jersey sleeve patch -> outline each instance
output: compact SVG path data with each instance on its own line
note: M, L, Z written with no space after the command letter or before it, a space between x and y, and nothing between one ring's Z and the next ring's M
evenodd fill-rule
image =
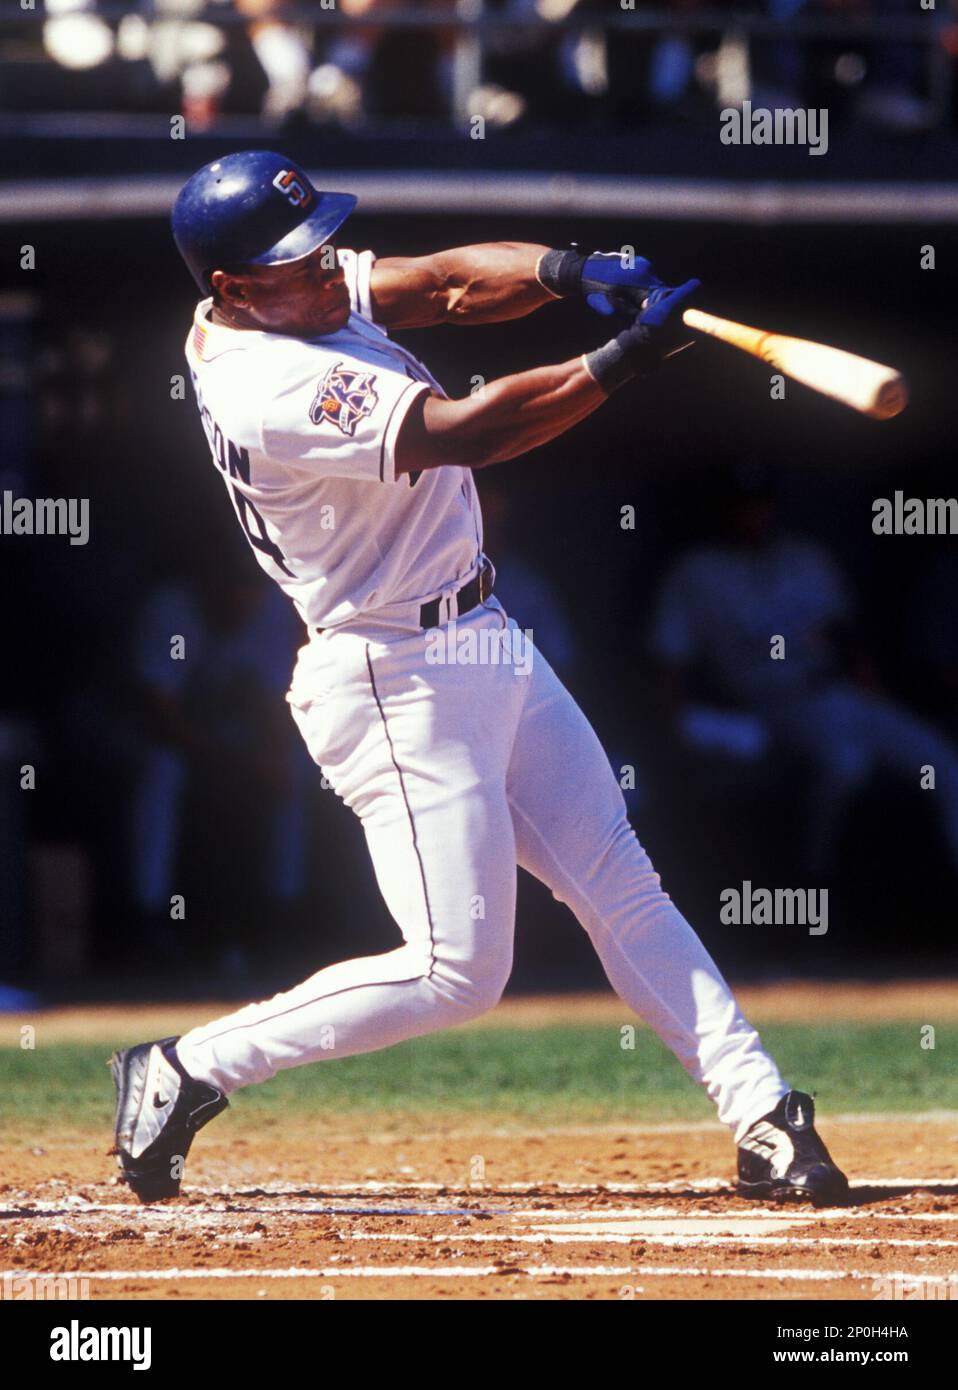
M327 346L281 344L278 375L255 386L260 398L262 452L274 462L319 476L395 483L393 448L404 418L415 396L429 389L427 384L408 379L404 372L382 362L381 351L368 359L331 340Z
M315 426L330 425L352 438L360 422L371 414L378 402L380 396L375 389L376 375L370 372L357 371L339 362L329 368L319 383L309 410L309 419Z

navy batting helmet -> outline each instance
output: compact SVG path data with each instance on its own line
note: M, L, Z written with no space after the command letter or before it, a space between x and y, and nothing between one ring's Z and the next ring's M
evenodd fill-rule
M211 291L209 276L214 269L250 264L269 265L295 261L310 254L336 231L357 204L355 195L317 191L301 168L284 156L268 151L246 151L226 156L199 169L182 188L172 210L173 235L179 250L204 295Z

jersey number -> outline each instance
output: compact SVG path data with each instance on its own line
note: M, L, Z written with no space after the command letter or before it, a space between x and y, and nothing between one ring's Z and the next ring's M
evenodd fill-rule
M230 490L238 517L250 544L256 550L269 556L280 569L289 577L294 577L293 573L286 565L281 550L268 536L263 518L253 504L238 489L235 485L231 483Z
M193 381L202 420L214 462L221 472L230 479L239 479L248 484L250 480L250 467L248 450L238 447L225 436L202 401L195 373ZM229 482L229 489L236 513L251 546L259 552L268 556L288 577L295 577L286 564L279 546L269 538L264 519L251 501L242 494L234 482Z

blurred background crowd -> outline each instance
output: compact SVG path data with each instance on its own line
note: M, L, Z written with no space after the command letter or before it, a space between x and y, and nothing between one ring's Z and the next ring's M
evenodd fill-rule
M591 0L337 0L335 7L257 0L201 5L194 0L47 0L28 25L18 5L0 11L0 112L11 160L0 184L5 255L0 273L0 495L90 498L90 544L73 548L64 537L0 536L4 653L0 666L0 999L162 990L262 993L338 957L389 947L396 936L368 869L361 833L300 747L283 698L302 626L249 554L207 452L181 356L194 296L168 235L166 183L137 216L98 212L97 176L180 179L240 140L280 146L344 188L351 168L415 167L418 182L477 157L483 207L467 216L445 205L415 216L361 202L343 242L389 256L496 238L613 248L632 243L669 281L700 274L705 305L746 321L827 340L902 366L913 381L913 404L899 420L878 426L793 386L776 401L759 366L709 343L528 459L479 474L498 595L587 709L621 778L634 824L670 890L724 964L737 975L905 972L956 959L953 928L958 859L958 564L955 536L875 536L871 508L876 497L952 495L954 215L926 216L916 169L948 179L936 140L952 137L951 73L958 29L949 3L928 12L905 0L808 0L618 7ZM913 213L857 224L853 206L829 225L687 218L668 208L644 221L591 209L585 196L566 212L511 210L495 168L606 167L651 128L661 166L691 150L705 174L721 176L715 110L748 99L767 105L823 104L851 133L834 160L864 148ZM558 305L512 325L402 335L449 390L584 350L608 331L583 305ZM517 987L595 985L598 967L572 920L535 884L521 885ZM718 893L742 884L830 889L829 934L721 925ZM30 194L36 220L18 215L11 167L57 177ZM501 154L478 153L469 120L480 113L502 134ZM170 142L168 117L185 114L188 139ZM769 661L769 633L785 636L786 660ZM183 637L187 660L170 660L172 635ZM920 767L935 768L935 788L921 788Z
M693 120L748 99L761 106L828 106L833 120L853 119L896 132L918 132L954 120L952 77L958 50L958 20L952 0L921 6L920 0L543 0L126 0L36 0L44 22L26 26L17 0L8 0L10 19L0 30L0 90L4 106L59 111L182 112L198 128L227 115L255 115L273 127L316 123L358 128L386 120L450 120L463 124L479 114L494 127L587 124L598 130L639 121Z

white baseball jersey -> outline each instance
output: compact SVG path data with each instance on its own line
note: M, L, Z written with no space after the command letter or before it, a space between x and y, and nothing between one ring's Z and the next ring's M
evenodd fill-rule
M432 599L474 577L482 548L481 514L471 471L453 466L395 476L395 446L402 422L417 397L430 390L446 394L423 365L371 321L369 285L373 254L339 250L353 310L343 330L310 340L213 324L210 298L198 304L185 350L212 454L260 564L292 599L310 632L374 613L388 619L390 610Z

